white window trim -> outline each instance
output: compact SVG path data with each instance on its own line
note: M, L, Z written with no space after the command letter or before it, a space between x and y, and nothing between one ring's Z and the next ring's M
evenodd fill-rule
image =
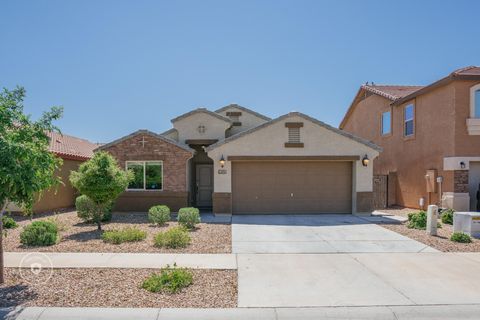
M386 111L382 112L381 117L381 135L383 136L387 136L391 134L392 132L392 114L391 110ZM390 127L388 132L384 132L384 120L383 115L387 113L391 114L390 115L390 121L389 125Z
M479 84L475 85L470 88L470 118L473 119L479 119L475 117L475 95L476 91L480 90L480 82Z
M134 160L130 161L125 161L125 170L128 170L128 164L143 164L143 172L144 178L143 176L144 187L142 188L128 188L128 186L127 185L126 191L134 191L132 192L139 191L154 192L163 191L164 187L164 168L163 161L161 160ZM161 165L161 169L162 183L161 189L146 189L146 163L158 163Z
M404 137L409 137L414 136L415 132L415 104L411 103L409 104L408 104L404 107L403 118L403 131ZM407 134L406 131L406 124L408 121L412 121L413 124L412 127L413 130L411 134ZM408 107L410 107L411 106L413 110L412 118L406 118L406 111Z
M470 89L470 118L466 119L467 130L469 135L480 135L480 118L475 118L475 92L480 89L480 84L479 84L472 86Z

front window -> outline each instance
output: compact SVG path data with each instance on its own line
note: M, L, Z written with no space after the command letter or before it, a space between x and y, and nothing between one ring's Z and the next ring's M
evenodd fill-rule
M391 112L389 111L382 113L382 124L381 131L382 135L386 135L391 133Z
M478 90L476 90L474 96L475 102L474 106L475 110L475 118L480 118L480 89Z
M127 188L129 190L162 190L163 184L163 163L160 161L126 161L126 169L132 171L134 175L134 179L130 182Z
M411 104L405 107L404 112L404 135L406 136L410 136L414 134L414 106L415 105Z

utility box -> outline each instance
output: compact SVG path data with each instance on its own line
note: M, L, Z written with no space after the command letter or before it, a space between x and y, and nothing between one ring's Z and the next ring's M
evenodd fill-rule
M426 181L426 189L428 193L435 193L436 191L436 186L437 170L435 169L431 169L426 171L425 179Z
M468 234L473 237L480 238L480 213L476 212L455 212L453 219L453 228L454 232L462 232Z

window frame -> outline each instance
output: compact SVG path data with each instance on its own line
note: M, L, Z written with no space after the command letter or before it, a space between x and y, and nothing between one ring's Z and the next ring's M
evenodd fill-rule
M392 135L392 127L393 123L392 118L392 110L390 109L391 110L384 111L381 113L380 118L380 133L382 137L386 137ZM384 133L384 120L383 116L387 113L391 114L390 115L390 124L389 131L386 133Z
M476 105L478 102L480 108L480 102L476 98L477 92L480 92L480 83L478 83L470 88L470 118L473 119L480 119L480 110L479 111L479 115L477 118L476 113Z
M413 138L415 135L416 130L415 129L415 110L416 112L415 103L414 102L406 104L403 108L403 134L404 138ZM408 121L412 121L412 133L407 135L406 129L406 125ZM408 107L412 107L412 118L410 119L406 119L406 112Z
M128 164L143 164L143 188L132 188L126 187L126 191L134 191L132 192L138 191L155 192L164 190L164 164L163 160L128 160L126 161L125 162L125 170L128 170ZM148 163L156 163L160 164L161 168L161 176L162 180L161 187L160 189L146 189L146 164Z

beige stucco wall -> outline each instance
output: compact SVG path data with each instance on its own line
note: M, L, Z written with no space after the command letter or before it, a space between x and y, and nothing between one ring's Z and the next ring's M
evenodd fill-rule
M322 156L326 155L333 156L343 156L350 155L363 157L366 153L371 160L378 156L379 152L365 145L327 129L320 126L302 117L296 116L292 116L261 129L251 134L246 135L228 143L220 146L208 152L208 154L214 161L214 192L231 192L231 162L227 161L225 166L226 174L219 174L217 170L221 169L219 160L223 154L226 160L228 156ZM354 168L354 184L356 192L372 192L372 186L373 166L370 165L366 167L362 166L361 161L355 161ZM304 148L285 148L284 144L288 141L288 130L285 126L285 122L303 122L304 126L301 129L301 140L304 144Z
M257 126L261 124L266 122L266 120L246 111L232 106L225 110L218 113L226 117L227 117L227 112L239 112L243 113L239 117L239 122L241 122L241 126L232 126L228 131L227 136L230 136Z
M178 133L178 141L185 144L185 140L190 139L214 139L223 140L225 137L225 130L230 127L230 123L229 123L207 113L199 112L178 120L173 123L174 127ZM205 133L200 133L197 128L201 125L206 127Z

